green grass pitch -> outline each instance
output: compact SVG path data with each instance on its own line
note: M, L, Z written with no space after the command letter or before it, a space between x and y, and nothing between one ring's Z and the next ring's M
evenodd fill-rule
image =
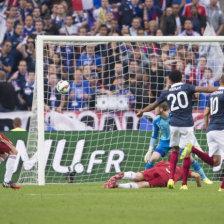
M139 223L154 224L160 223L169 224L169 223L192 224L206 223L213 224L224 223L224 192L217 192L220 182L209 186L204 184L201 188L197 188L194 183L189 183L189 190L184 192L179 190L179 183L174 190L169 190L165 188L141 189L102 189L102 184L76 184L36 186L22 186L21 190L13 191L15 190L0 188L0 201L1 205L0 212L0 224L65 224L69 223L78 224L84 224L88 223L99 224L141 224Z

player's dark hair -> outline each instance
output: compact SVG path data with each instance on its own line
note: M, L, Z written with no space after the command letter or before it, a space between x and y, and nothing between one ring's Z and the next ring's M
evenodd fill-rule
M164 102L160 104L159 107L163 109L165 111L169 110L168 109L168 105L167 102Z
M172 83L176 83L181 82L182 78L182 73L178 70L174 70L170 73L169 78L170 79Z

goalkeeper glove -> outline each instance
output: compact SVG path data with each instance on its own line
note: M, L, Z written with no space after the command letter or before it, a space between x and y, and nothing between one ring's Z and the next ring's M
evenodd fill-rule
M146 154L145 153L144 162L147 163L148 162L151 156L153 148L151 146Z

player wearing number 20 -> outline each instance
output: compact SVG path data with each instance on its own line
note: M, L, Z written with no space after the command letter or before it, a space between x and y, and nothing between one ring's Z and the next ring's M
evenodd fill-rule
M189 84L185 84L181 82L182 78L182 74L179 70L175 70L170 73L169 78L171 82L171 87L167 90L162 91L160 97L153 103L138 112L137 116L141 117L145 111L146 112L154 110L158 105L165 101L168 103L170 110L171 117L170 118L170 135L171 133L170 145L173 149L170 160L170 178L167 185L168 188L173 189L174 187L174 176L178 159L179 147L184 148L190 141L193 145L194 137L194 132L193 128L194 124L192 113L192 97L195 92L200 92L211 93L219 89L215 87L196 87ZM181 188L183 190L187 190L187 180L191 163L189 155L183 161L183 180Z

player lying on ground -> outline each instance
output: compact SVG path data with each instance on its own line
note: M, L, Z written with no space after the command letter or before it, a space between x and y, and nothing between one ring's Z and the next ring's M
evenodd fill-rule
M153 122L153 133L150 142L150 147L148 151L145 156L144 160L146 164L146 169L150 169L150 168L154 167L155 162L159 160L161 156L162 157L166 156L166 155L171 148L169 145L170 145L170 128L169 124L170 118L168 111L167 113L168 107L168 106L166 102L165 102L161 104L155 109L155 114L157 115L156 119ZM191 165L195 172L199 173L200 175L202 180L207 184L212 184L213 182L207 178L204 172L204 171L200 165L196 160L191 157ZM159 135L159 131L161 131L161 137L159 143L157 147L153 152L153 150L155 147L157 139ZM201 149L199 145L195 136L194 137L194 143L193 145L197 148L201 150Z
M102 186L105 188L138 188L159 187L166 187L169 179L170 170L170 162L166 161L161 161L156 164L153 168L144 171L138 172L136 173L131 171L118 174L110 178L107 183ZM183 174L183 168L177 165L175 174L174 179L175 183L182 178ZM189 171L189 177L195 178L198 187L202 186L201 185L201 182L200 175L197 173ZM119 184L117 180L131 180L135 182Z
M0 134L0 164L8 157L6 164L6 169L4 178L3 187L7 188L20 189L20 186L18 186L11 181L12 178L14 165L16 160L17 152L16 148L15 147L11 141L5 136L2 134Z
M159 98L153 103L149 105L137 113L137 117L141 117L145 111L146 112L154 110L157 106L165 101L168 103L171 112L170 125L170 135L171 133L170 146L174 148L171 154L170 165L171 163L170 172L170 178L167 185L168 188L173 189L174 187L174 176L178 159L179 149L185 147L189 141L193 144L194 140L194 132L193 128L194 124L192 113L192 97L195 92L200 92L211 93L217 90L219 88L208 86L210 87L206 87L194 86L189 84L185 84L181 82L182 78L182 74L179 70L175 70L170 73L169 78L172 85L168 90L163 90ZM188 189L187 184L188 173L191 165L190 157L189 156L183 159L183 180L182 184L181 189L186 190Z
M221 155L223 151L224 153L224 143L223 145L224 137L224 76L222 76L220 80L220 86L217 91L213 92L211 95L204 113L205 124L207 128L207 132L206 136L209 149L209 154L200 151L196 148L190 143L188 143L182 153L181 158L184 158L190 154L191 152L195 154L205 162L210 165L212 166L216 166L220 165L221 161ZM219 189L219 191L224 191L224 179L223 177L222 183ZM209 120L209 114L210 116L210 123Z

